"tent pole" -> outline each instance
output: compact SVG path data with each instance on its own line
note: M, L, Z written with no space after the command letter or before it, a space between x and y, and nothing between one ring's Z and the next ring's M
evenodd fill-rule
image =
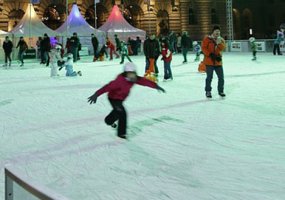
M97 1L95 0L94 1L94 6L95 20L94 18L95 22L95 24L94 25L96 30L97 26L97 21L96 17L97 19L96 5Z
M32 6L32 0L30 2L30 14L29 27L29 44L31 48L31 20Z
M68 17L68 0L66 0L66 21ZM68 24L66 27L66 39L68 36Z
M148 25L149 33L148 33L150 36L150 31L151 33L150 28L150 20L151 22L150 15L150 0L148 0L148 19L149 17L148 21Z

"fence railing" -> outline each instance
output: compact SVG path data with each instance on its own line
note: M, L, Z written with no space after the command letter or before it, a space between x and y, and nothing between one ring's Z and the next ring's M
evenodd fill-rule
M67 198L54 192L50 189L32 180L17 170L12 168L11 166L6 166L4 170L5 170L5 200L68 200Z

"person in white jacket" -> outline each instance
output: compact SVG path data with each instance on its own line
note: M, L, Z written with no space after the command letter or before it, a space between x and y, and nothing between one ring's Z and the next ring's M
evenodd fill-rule
M49 53L51 68L51 72L50 76L53 77L58 76L58 61L63 62L63 58L62 60L60 53L62 52L60 52L62 47L60 46L62 45L56 44L54 48L53 47Z
M67 59L65 63L61 67L59 70L65 66L66 74L66 76L78 76L76 75L82 76L82 75L81 71L76 72L76 71L73 70L73 56L70 52L68 55L67 53Z

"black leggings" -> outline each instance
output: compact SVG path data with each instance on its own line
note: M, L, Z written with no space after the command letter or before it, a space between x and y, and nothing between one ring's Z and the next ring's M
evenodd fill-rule
M123 101L122 100L118 100L112 99L109 98L110 104L112 105L113 109L105 119L105 123L108 125L112 125L113 124L118 120L118 136L122 136L126 135L127 117L127 115L125 109L123 105Z

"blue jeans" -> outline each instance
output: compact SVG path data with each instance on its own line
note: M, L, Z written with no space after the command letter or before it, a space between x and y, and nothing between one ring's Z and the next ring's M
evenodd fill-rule
M18 59L23 65L24 61L24 55L25 51L19 51L18 55Z
M172 78L170 79L174 78L172 76L171 66L170 68L171 62L164 62L164 79L167 79Z
M219 93L224 92L224 78L223 67L221 66L206 66L206 71L207 75L206 82L205 91L211 91L212 89L211 84L213 76L213 72L215 71L216 75L217 73L218 81L218 91Z

